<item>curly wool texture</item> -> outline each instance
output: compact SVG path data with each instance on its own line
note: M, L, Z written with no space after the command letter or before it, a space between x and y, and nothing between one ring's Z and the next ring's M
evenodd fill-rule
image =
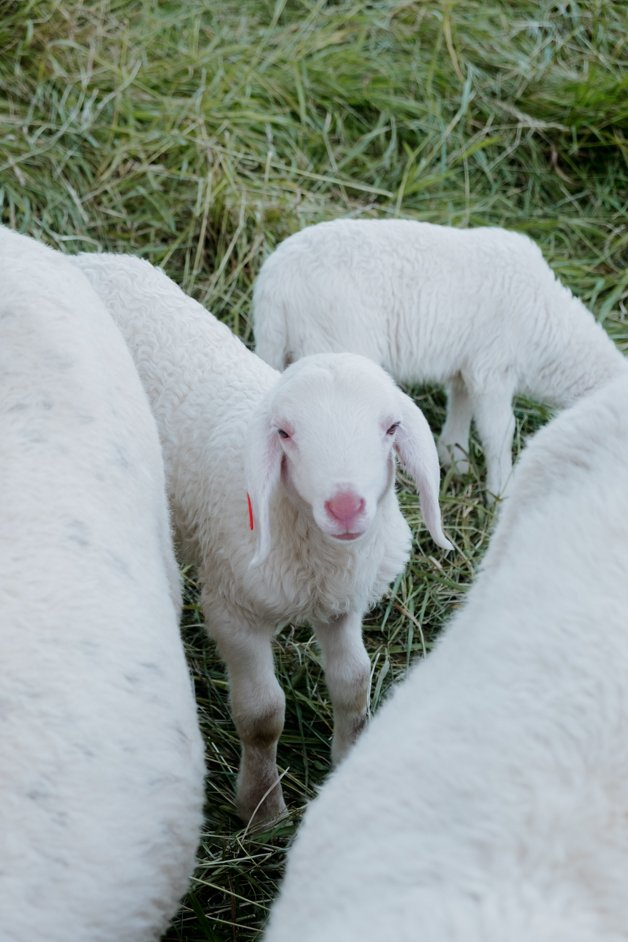
M0 485L0 657L3 675L0 697L0 834L0 918L2 938L8 942L67 942L155 942L167 927L190 880L200 833L204 784L203 746L178 627L180 600L179 577L173 553L159 440L149 405L124 342L86 278L57 253L25 237L0 228L0 439Z
M286 623L307 621L316 616L332 617L356 606L365 608L378 598L404 565L410 550L410 532L399 510L394 492L387 494L371 530L359 544L336 545L323 536L313 519L279 490L272 500L272 547L269 557L257 567L250 568L258 535L249 529L244 460L250 425L259 404L275 388L280 375L251 353L232 332L151 264L130 256L87 254L74 259L103 298L126 339L151 402L160 431L175 522L186 556L211 571L211 583L204 592L257 619Z
M582 400L540 431L524 452L482 568L463 605L430 655L396 688L353 751L309 807L288 857L286 876L264 937L265 942L330 942L378 942L383 938L442 942L621 942L626 939L628 912L624 877L628 863L628 693L625 682L628 671L628 491L624 483L628 457L628 371Z
M584 305L560 283L533 242L526 236L499 228L460 229L406 220L338 220L311 226L286 239L264 263L255 286L253 307L257 354L277 368L311 353L345 350L363 354L383 366L401 383L445 383L448 394L448 415L438 448L443 463L456 462L462 472L467 468L469 426L473 417L486 453L488 491L504 494L510 474L513 421L511 402L514 394L522 394L557 407L567 406L620 371L624 359Z

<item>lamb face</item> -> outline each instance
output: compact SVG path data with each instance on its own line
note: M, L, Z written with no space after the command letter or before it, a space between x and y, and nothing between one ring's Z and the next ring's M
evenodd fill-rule
M289 493L307 504L317 525L324 534L335 540L354 540L362 538L370 527L383 496L392 485L394 477L393 444L401 416L395 388L385 375L352 358L351 363L313 364L292 368L276 390L271 412L271 434L276 435L274 447L280 455L282 480Z
M442 533L438 503L439 468L433 438L422 413L379 366L356 354L323 354L304 358L287 369L260 408L251 429L247 467L252 502L260 521L260 558L269 550L269 503L276 487L283 485L292 499L306 505L320 531L332 541L355 541L367 535L384 496L394 484L395 453L416 480L427 525L436 542L448 549L450 545Z

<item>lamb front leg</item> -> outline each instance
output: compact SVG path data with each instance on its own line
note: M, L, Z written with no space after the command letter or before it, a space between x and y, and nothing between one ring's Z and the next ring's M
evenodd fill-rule
M273 631L265 627L243 623L235 619L227 620L223 611L220 618L208 618L208 625L227 668L230 687L231 711L241 743L241 758L236 791L236 808L241 819L256 826L274 821L284 813L286 809L276 763L277 744L284 726L285 698L275 676L272 648Z
M322 653L325 676L334 712L334 727L332 745L332 759L335 765L342 759L359 736L367 721L370 678L370 661L363 642L361 613L351 612L325 623L315 623L314 629Z

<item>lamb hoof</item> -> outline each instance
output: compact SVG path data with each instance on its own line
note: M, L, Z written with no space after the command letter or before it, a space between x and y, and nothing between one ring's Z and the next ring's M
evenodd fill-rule
M368 722L366 714L356 719L350 735L344 738L334 737L331 750L332 766L335 768L342 762L364 730Z
M244 790L238 789L236 805L238 815L249 829L258 829L272 825L287 814L287 809L283 796L281 785L278 780L270 790L266 787L258 787Z
M470 464L467 456L463 449L458 445L439 442L437 448L440 462L442 467L447 469L451 468L457 476L461 476L466 475L470 469Z

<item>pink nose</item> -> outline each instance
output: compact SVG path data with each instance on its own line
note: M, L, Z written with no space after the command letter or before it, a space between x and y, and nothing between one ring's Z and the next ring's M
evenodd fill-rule
M365 506L365 500L352 491L343 491L338 493L330 500L325 503L325 510L330 516L350 530L352 525L362 512Z

